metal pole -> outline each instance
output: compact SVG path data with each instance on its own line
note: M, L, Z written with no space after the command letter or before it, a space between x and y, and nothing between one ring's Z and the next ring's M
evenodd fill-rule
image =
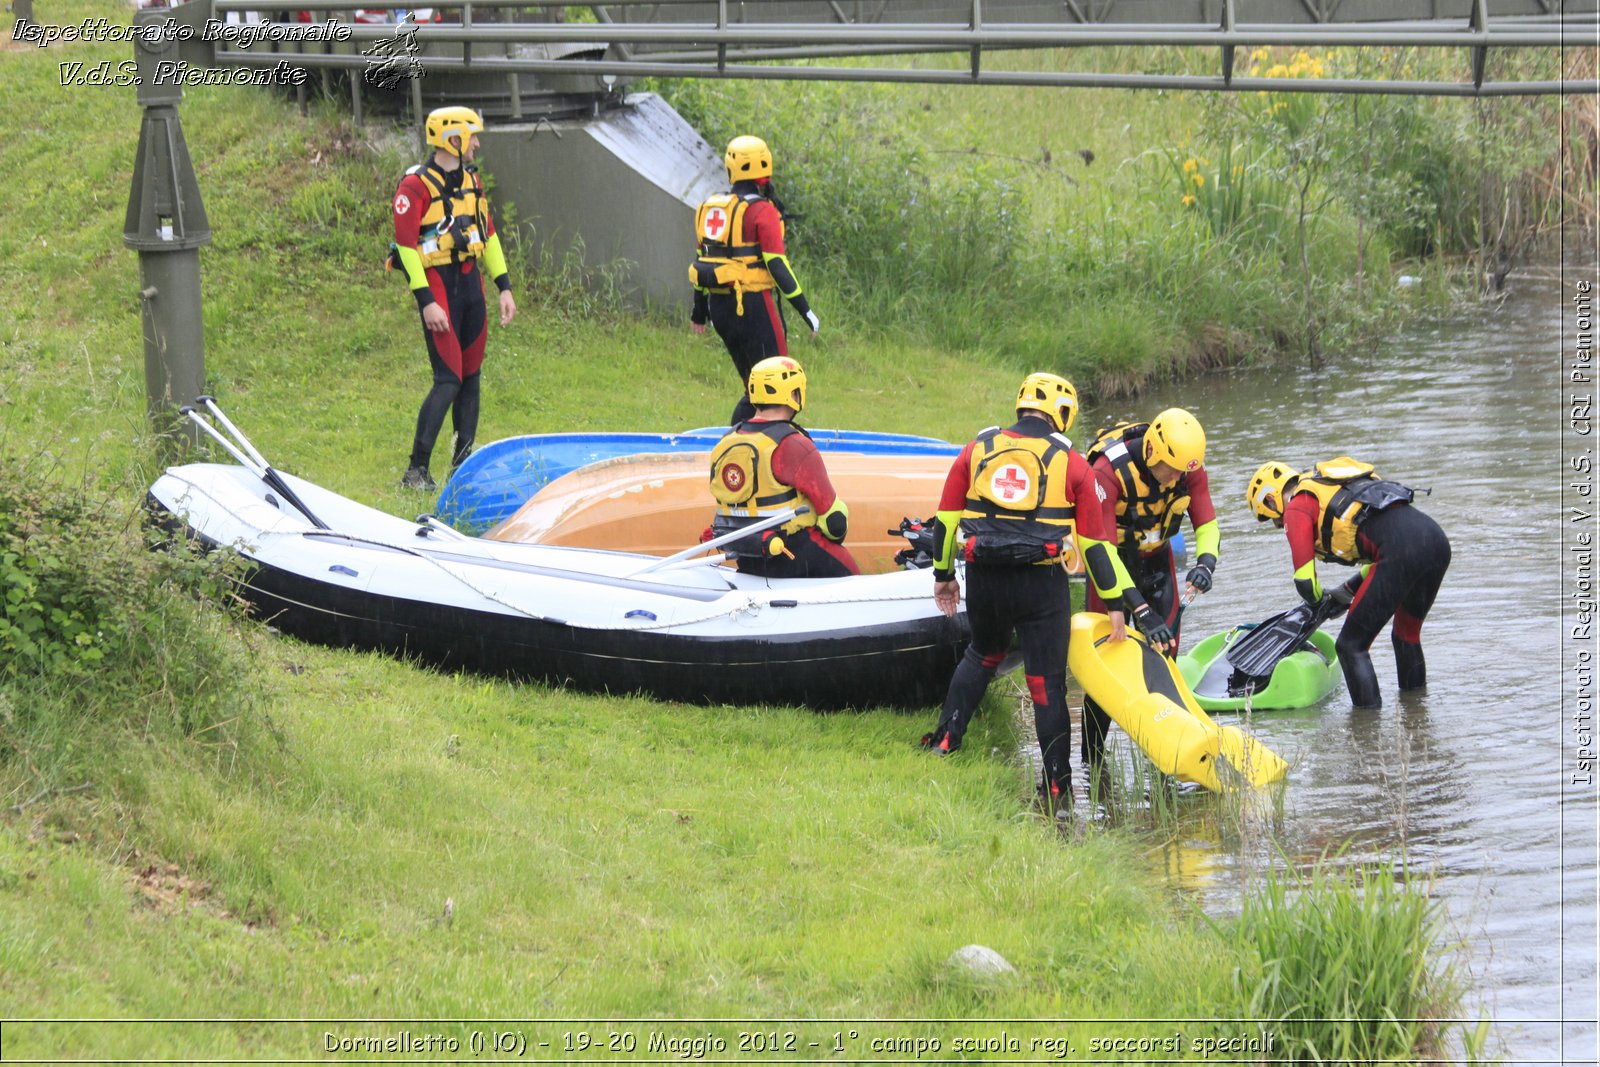
M410 80L410 98L414 122L417 133L419 154L424 157L428 156L428 151L420 83L420 79L414 78Z
M199 249L210 242L210 229L176 107L182 96L181 86L160 83L154 76L158 63L174 61L179 55L178 40L162 35L153 41L141 33L135 44L135 60L141 79L136 93L143 115L124 227L124 245L138 252L148 418L163 440L179 424L176 408L204 390L205 368ZM136 14L134 24L151 23L167 13L165 9L147 9ZM186 431L191 440L198 440L192 425Z

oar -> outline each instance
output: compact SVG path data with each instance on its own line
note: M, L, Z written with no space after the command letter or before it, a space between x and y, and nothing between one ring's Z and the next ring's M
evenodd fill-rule
M700 543L661 559L627 576L631 578L666 568L670 565L700 553L782 524L797 516L808 513L810 509L804 505L793 509L786 509L760 521Z
M1300 649L1328 616L1327 609L1319 609L1303 602L1293 608L1265 620L1232 644L1225 653L1226 661L1242 674L1257 678L1269 678L1277 663Z
M307 507L287 484L279 472L273 469L237 428L225 417L211 396L196 397L196 403L203 403L239 442L238 446L225 437L190 405L180 407L180 414L188 418L226 449L244 467L282 495L287 502L298 510L318 529L326 530L331 529Z

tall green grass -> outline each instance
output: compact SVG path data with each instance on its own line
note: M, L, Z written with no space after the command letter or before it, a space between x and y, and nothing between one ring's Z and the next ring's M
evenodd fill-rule
M1245 899L1237 934L1254 953L1258 965L1239 973L1237 983L1243 1010L1250 1017L1274 1028L1282 1045L1281 1062L1340 1063L1405 1062L1462 1055L1465 1062L1479 1062L1484 1053L1486 1024L1469 1030L1452 1019L1462 994L1462 982L1446 942L1446 919L1442 904L1429 895L1429 884L1392 861L1351 869L1340 865L1336 858L1319 861L1306 870L1269 868L1257 893Z
M100 478L88 470L64 471L58 456L0 449L0 747L0 760L17 767L29 789L47 794L104 762L121 745L147 740L208 752L227 764L255 727L250 690L254 672L233 589L242 570L233 554L202 555L194 546L148 527L143 510L143 469L127 477Z
M746 131L763 134L775 148L777 189L792 213L796 261L812 286L848 311L854 328L887 331L1019 366L1045 364L1101 394L1129 391L1175 369L1366 342L1399 313L1388 272L1405 256L1515 255L1546 218L1551 198L1537 179L1561 154L1556 113L1543 104L1280 94L1178 94L803 83L764 86L687 80L654 85L715 144ZM1312 55L1263 49L1251 69L1295 78L1374 73L1366 53ZM1390 59L1394 75L1450 77L1451 58L1409 51ZM1113 70L1152 62L1151 57L1108 50L1071 58ZM1060 65L1057 54L994 56L996 65ZM1507 59L1528 76L1549 76L1554 57ZM1202 174L1180 173L1174 196L1171 166L1199 157L1217 161ZM1483 202L1514 223L1488 232ZM924 57L918 63L949 65L950 57Z

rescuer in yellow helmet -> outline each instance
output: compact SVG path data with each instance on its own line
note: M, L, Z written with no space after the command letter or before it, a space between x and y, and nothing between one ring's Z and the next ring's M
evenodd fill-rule
M1023 380L1014 405L1017 420L1008 428L988 428L966 445L947 475L935 522L934 597L943 614L954 617L962 600L956 564L965 563L967 612L972 638L952 678L938 723L922 740L923 746L942 754L959 749L968 722L1015 638L1021 649L1043 762L1042 794L1052 811L1063 811L1071 804L1070 729L1066 699L1066 669L1071 607L1066 559L1074 543L1093 587L1106 602L1118 605L1134 589L1110 542L1115 530L1107 526L1090 466L1065 435L1078 414L1077 394L1070 382L1055 374L1035 373ZM1145 631L1162 640L1170 637L1156 621ZM958 550L958 528L967 538Z
M783 206L772 194L773 156L763 139L739 135L728 144L724 159L732 189L728 193L712 196L701 204L695 215L696 255L687 272L694 292L690 327L702 335L708 320L726 345L742 385L757 362L771 356L787 356L786 331L775 292L788 300L815 336L819 324L786 257ZM750 417L752 409L748 398L742 394L729 421L736 426Z
M1177 655L1181 599L1210 591L1218 556L1220 533L1205 467L1206 436L1200 422L1185 408L1167 408L1148 422L1119 422L1101 431L1085 454L1104 493L1107 516L1114 516L1116 549L1136 588L1123 599L1136 606L1141 600L1171 632L1166 654ZM1085 697L1081 748L1086 767L1099 766L1110 716L1091 698ZM1196 561L1179 590L1171 541L1180 532L1185 515L1194 528ZM1086 604L1088 611L1107 611L1107 606L1091 587ZM1110 610L1113 631L1126 623L1124 614Z
M429 470L432 452L446 413L451 413L454 432L452 467L460 464L472 450L479 416L481 367L485 351L487 317L482 278L486 272L498 289L500 325L509 325L516 313L505 256L488 207L488 200L474 162L484 124L480 114L471 108L457 106L434 109L425 119L425 139L433 151L427 160L406 170L392 199L393 241L389 264L403 272L419 309L432 373L432 387L420 407L409 464L401 482L404 487L431 490L436 486Z
M1427 675L1420 633L1452 558L1449 540L1437 523L1413 505L1414 490L1378 476L1371 465L1342 455L1300 472L1276 460L1263 464L1248 482L1245 502L1258 519L1284 530L1290 545L1296 592L1326 618L1348 611L1335 645L1353 707L1381 707L1381 694L1369 649L1384 625L1393 620L1391 635L1400 690L1424 689ZM1326 593L1317 577L1316 560L1359 568L1355 575Z
M859 573L859 567L844 544L850 511L831 483L821 453L803 429L793 421L806 404L807 376L798 362L784 355L758 361L747 379L747 397L752 408L752 417L731 427L711 453L710 490L718 505L710 533L719 536L793 509L804 511L781 525L756 532L729 545L739 571L774 577L839 577Z

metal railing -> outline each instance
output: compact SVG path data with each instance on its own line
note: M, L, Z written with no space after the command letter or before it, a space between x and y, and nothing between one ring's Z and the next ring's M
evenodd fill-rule
M427 70L518 76L593 76L595 92L603 89L602 79L670 77L951 84L1467 96L1539 95L1600 92L1600 80L1488 80L1486 60L1491 49L1563 49L1600 46L1600 6L1592 0L1573 0L1546 14L1490 15L1488 0L1472 0L1464 15L1390 21L1242 22L1236 0L1208 4L1155 0L1141 11L1177 14L1188 8L1218 16L1213 24L1175 19L1144 22L1002 22L984 18L983 0L965 0L968 22L863 23L847 21L837 2L827 5L838 16L831 22L757 22L731 19L761 5L723 0L650 0L648 8L716 9L711 21L621 22L613 10L643 5L645 0L589 6L602 16L598 23L474 22L474 12L487 8L571 7L548 0L479 0L449 9L462 12L460 23L423 23L414 30ZM1272 47L1358 49L1439 48L1468 50L1471 72L1460 81L1336 78L1239 77L1234 71L1237 50ZM1173 46L1212 50L1220 58L1209 73L1134 73L984 68L983 52L1074 49L1100 46ZM395 26L342 23L348 34L343 44L279 42L248 48L217 48L217 65L268 65L289 57L308 68L359 69L372 63L365 46L395 38ZM832 56L906 55L933 52L966 54L965 67L945 69L863 65L823 66L811 61ZM217 13L252 12L267 16L305 11L305 0L210 0ZM317 13L350 12L368 7L372 0L322 0ZM536 45L587 46L561 58L527 54ZM1098 12L1114 16L1115 3Z

